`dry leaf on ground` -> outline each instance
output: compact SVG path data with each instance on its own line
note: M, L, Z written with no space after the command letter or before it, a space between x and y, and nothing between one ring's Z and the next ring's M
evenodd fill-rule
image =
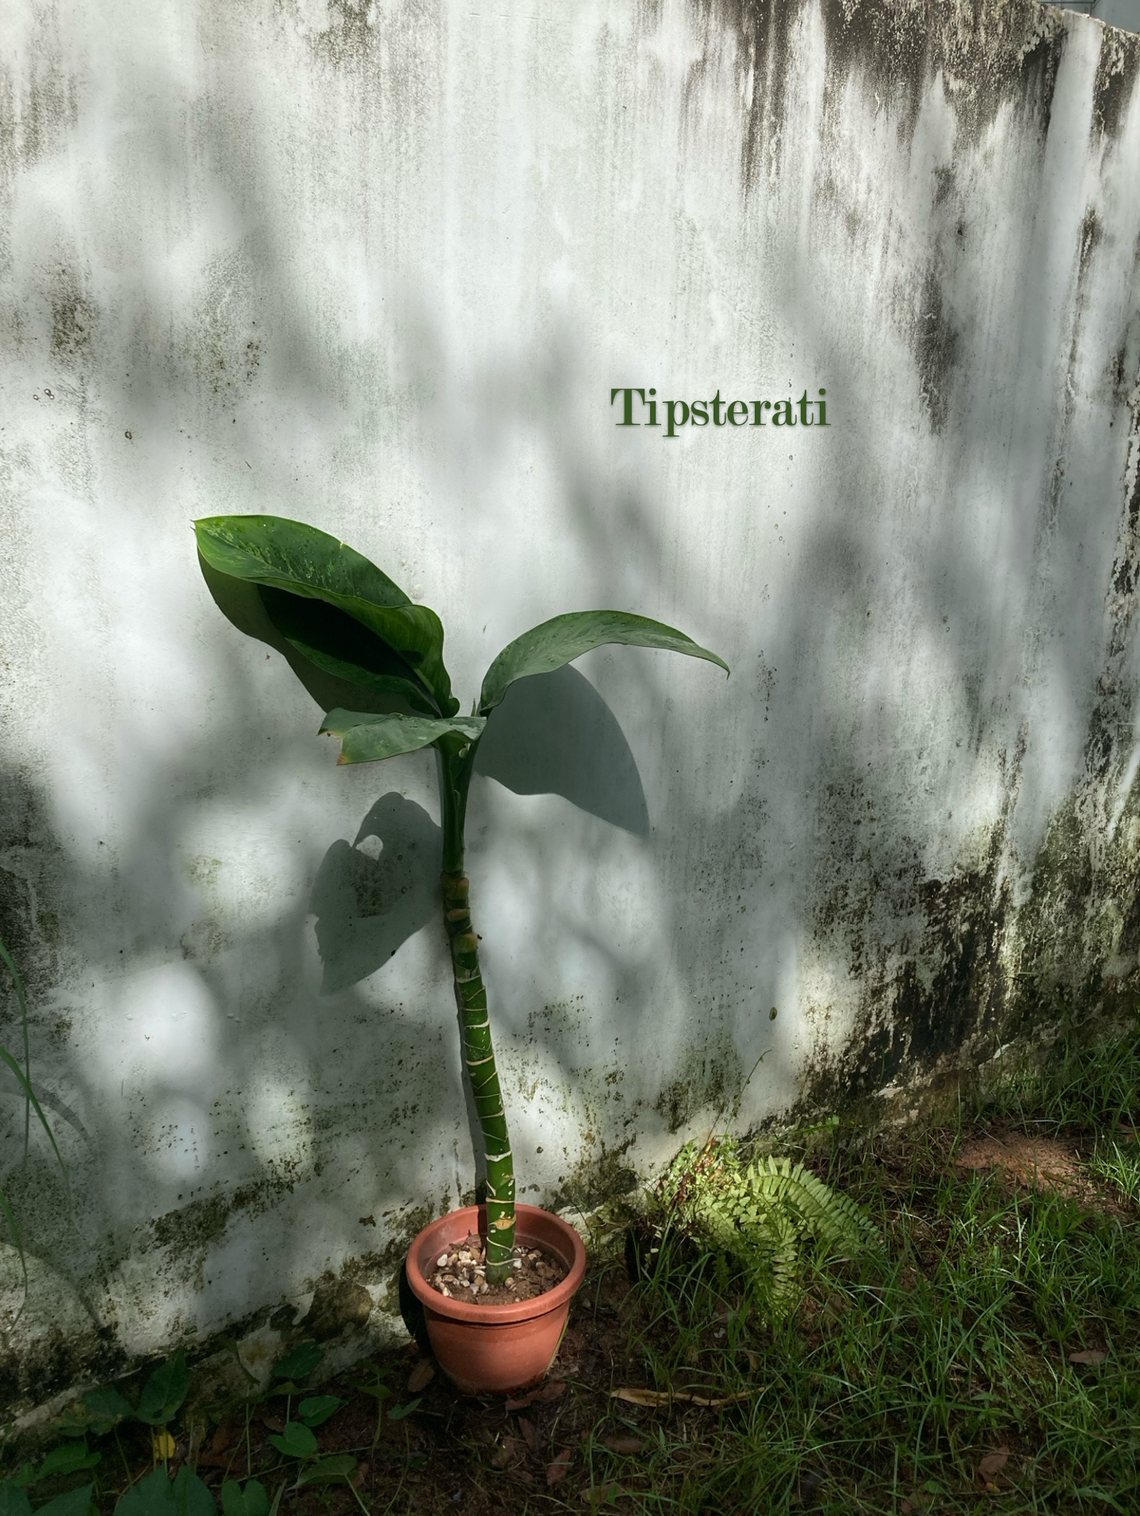
M687 1391L658 1391L633 1387L624 1387L610 1391L610 1396L639 1406L668 1406L674 1403L681 1402L708 1408L720 1408L752 1397L762 1392L760 1387L721 1397L710 1397Z
M567 1385L564 1381L553 1380L522 1396L506 1401L505 1408L508 1412L524 1409L536 1403L547 1403L559 1397L565 1392Z
M235 1418L231 1417L223 1421L215 1430L209 1442L207 1449L199 1452L197 1461L201 1466L226 1468L232 1460L232 1454L228 1451L236 1442L241 1429Z
M561 1450L553 1461L547 1466L546 1475L548 1486L552 1486L568 1474L573 1455L573 1448L567 1447Z
M537 1451L537 1438L534 1426L526 1417L518 1416L518 1427L527 1446L532 1452Z
M524 1455L523 1443L517 1438L508 1436L503 1438L502 1442L491 1450L488 1460L491 1466L497 1469L504 1469L519 1461Z
M431 1359L425 1357L416 1363L408 1378L406 1387L409 1394L416 1394L425 1388L435 1376L435 1368Z
M987 1487L993 1486L993 1482L1009 1460L1010 1454L1009 1448L1004 1446L983 1456L979 1462L977 1470L977 1478Z
M644 1439L635 1436L623 1435L610 1435L602 1438L603 1445L615 1453L630 1455L644 1451L648 1445Z

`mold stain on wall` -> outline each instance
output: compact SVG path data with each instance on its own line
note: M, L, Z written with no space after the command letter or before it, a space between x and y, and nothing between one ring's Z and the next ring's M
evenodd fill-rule
M1024 0L992 5L959 0L932 8L918 0L824 0L820 6L827 45L823 120L834 118L853 79L859 81L866 98L880 100L906 143L912 139L924 97L939 76L953 96L960 148L977 141L1007 102L1037 121L1042 141L1048 129L1051 100L1065 40L1064 13ZM696 16L694 29L712 51L731 38L737 93L743 104L741 183L745 194L761 184L772 156L788 149L782 141L787 80L795 74L790 42L812 0L691 0Z
M858 782L846 789L832 786L820 840L836 882L817 899L812 944L822 957L844 965L849 984L859 986L854 1013L838 1038L830 1006L809 1009L817 1043L803 1070L803 1106L830 1109L878 1094L910 1104L945 1080L969 1076L1005 1045L1039 1045L1066 1018L1091 1026L1134 1013L1140 996L1140 751L1135 734L1132 652L1140 571L1140 386L1132 401L1121 520L1105 597L1104 665L1087 720L1081 775L1057 809L1032 860L1017 859L1009 839L1009 819L1016 805L1026 736L1004 762L1002 813L972 862L963 861L948 879L921 879L916 850L861 848L843 818L860 812ZM891 921L903 920L911 903L920 911L917 928L892 934Z

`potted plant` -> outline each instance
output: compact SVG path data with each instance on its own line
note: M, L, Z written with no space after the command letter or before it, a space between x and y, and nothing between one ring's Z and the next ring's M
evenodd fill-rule
M331 708L320 729L341 739L340 764L370 762L430 747L437 753L442 833L442 903L462 1032L463 1053L484 1148L487 1196L481 1206L463 1208L432 1223L412 1242L407 1261L408 1283L424 1307L427 1329L438 1362L462 1390L509 1390L541 1378L555 1355L572 1297L584 1274L585 1254L576 1230L549 1212L515 1203L514 1167L493 1047L464 865L464 825L476 753L486 726L514 680L554 671L601 644L615 643L670 650L710 661L729 671L721 659L672 627L630 613L605 610L562 614L528 631L507 646L490 665L471 715L461 716L443 660L443 626L433 610L416 604L371 562L335 538L306 524L271 516L220 516L195 522L199 554L212 573L254 586L276 631L306 663L353 686L361 709ZM470 1236L477 1255L479 1289L507 1303L489 1303L450 1297L431 1283L432 1267ZM561 1281L532 1299L513 1299L509 1293L517 1266L515 1234L528 1253L543 1250L563 1273Z

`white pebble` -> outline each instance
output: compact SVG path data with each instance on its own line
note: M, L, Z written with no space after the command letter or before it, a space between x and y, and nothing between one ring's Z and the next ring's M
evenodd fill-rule
M446 1252L437 1259L437 1267L441 1268L445 1267L448 1261L448 1254Z

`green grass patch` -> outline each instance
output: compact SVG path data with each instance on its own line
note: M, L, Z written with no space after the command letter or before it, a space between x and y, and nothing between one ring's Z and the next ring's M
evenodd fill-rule
M181 1502L197 1516L313 1516L600 1512L714 1516L729 1513L1033 1513L1140 1511L1140 1144L1137 1139L1140 1037L1091 1048L1060 1046L1044 1069L1005 1084L950 1129L872 1134L828 1126L782 1149L801 1168L759 1165L744 1200L787 1192L801 1209L774 1305L769 1243L717 1248L686 1176L676 1170L623 1257L596 1254L547 1389L514 1402L457 1398L412 1345L322 1384L318 1347L294 1344L264 1395L183 1415L188 1380L178 1360L129 1396L98 1395L61 1424L55 1450L8 1460L5 1502L20 1516L67 1496L86 1510L56 1507L46 1516L133 1516ZM875 1233L879 1244L836 1257L828 1216ZM725 1147L734 1185L756 1156L744 1145ZM690 1155L709 1181L716 1144ZM808 1172L829 1191L782 1181ZM775 1174L782 1184L764 1191L755 1177Z

